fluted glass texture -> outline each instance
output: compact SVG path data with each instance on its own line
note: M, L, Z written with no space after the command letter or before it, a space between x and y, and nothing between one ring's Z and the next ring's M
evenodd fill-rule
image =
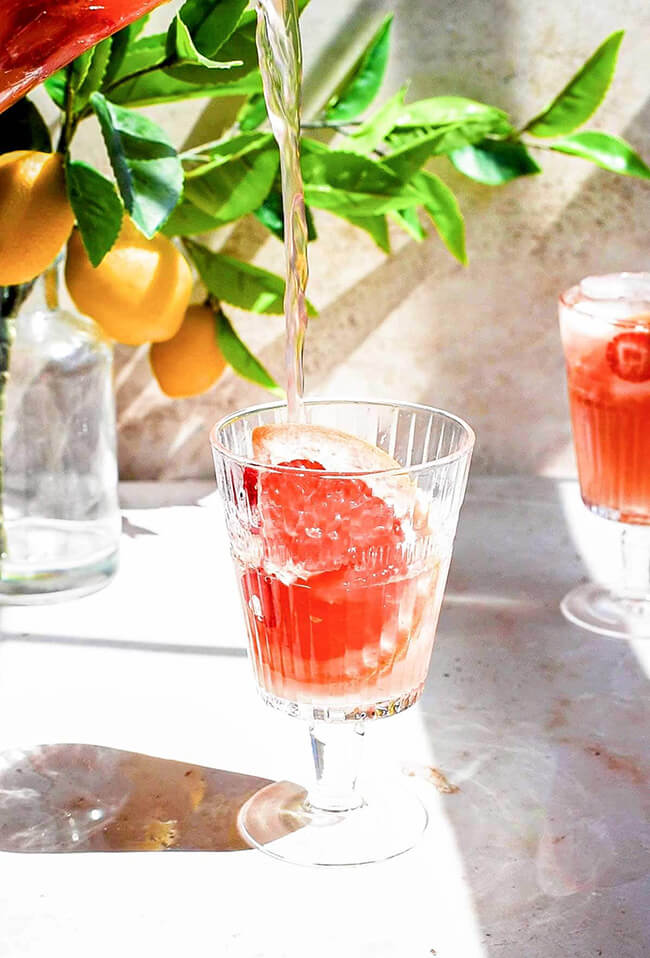
M376 402L317 401L306 403L307 426L344 431L386 452L399 466L366 473L315 470L297 453L294 465L265 466L255 462L252 439L255 428L286 422L286 406L278 404L237 413L217 425L212 434L217 481L224 503L231 548L239 582L253 665L260 690L268 703L301 717L334 720L381 717L401 710L417 700L426 677L473 446L472 429L452 415L422 406Z

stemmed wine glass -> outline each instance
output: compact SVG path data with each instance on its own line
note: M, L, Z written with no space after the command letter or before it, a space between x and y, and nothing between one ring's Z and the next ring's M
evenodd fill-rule
M384 786L374 794L359 791L356 780L361 742L368 721L397 714L417 702L426 677L474 442L472 428L454 415L418 404L325 400L306 402L301 425L287 424L287 407L279 403L240 411L218 422L211 434L218 487L225 505L226 522L242 600L252 662L260 693L268 705L308 722L317 781L308 791L285 782L271 784L252 797L243 808L238 825L249 842L275 857L303 864L356 864L390 858L412 847L426 826L426 809L407 789Z
M571 590L560 604L567 619L589 630L615 637L632 635L650 637L650 273L623 273L588 277L561 296L559 305L560 327L565 356L574 440L582 499L589 511L620 526L620 581L605 585L590 581Z

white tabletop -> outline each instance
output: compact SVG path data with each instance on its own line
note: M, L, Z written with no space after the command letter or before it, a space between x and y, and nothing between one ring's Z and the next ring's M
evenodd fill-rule
M354 869L305 869L275 862L256 851L177 851L173 853L0 854L0 958L207 955L225 958L385 958L642 958L650 953L648 902L650 863L650 766L648 759L650 640L608 641L565 623L557 606L565 590L611 560L610 528L585 514L572 481L478 478L469 485L429 679L422 702L404 715L371 725L366 764L400 777L404 766L439 769L460 790L442 794L431 780L408 778L429 807L431 823L418 849L388 863ZM125 521L120 572L108 588L84 599L50 606L0 609L0 748L4 751L46 743L88 743L262 777L304 781L309 773L307 735L300 723L273 712L256 699L221 519L211 483L157 484L133 483L122 486Z

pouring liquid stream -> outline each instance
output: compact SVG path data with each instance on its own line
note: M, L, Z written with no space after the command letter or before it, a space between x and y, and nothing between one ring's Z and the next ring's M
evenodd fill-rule
M306 290L308 278L308 233L300 159L300 120L302 77L302 55L298 16L297 0L257 0L257 44L265 98L272 129L279 148L283 199L286 267L286 288L284 305L286 326L286 366L288 422L301 422L304 417L303 394L304 390L303 353L307 322Z

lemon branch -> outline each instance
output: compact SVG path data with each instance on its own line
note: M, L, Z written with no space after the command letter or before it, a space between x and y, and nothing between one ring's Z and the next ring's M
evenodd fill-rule
M74 110L75 96L75 90L70 71L68 71L65 90L64 111L63 123L57 147L57 151L63 154L67 152L77 127L80 118L75 116Z

